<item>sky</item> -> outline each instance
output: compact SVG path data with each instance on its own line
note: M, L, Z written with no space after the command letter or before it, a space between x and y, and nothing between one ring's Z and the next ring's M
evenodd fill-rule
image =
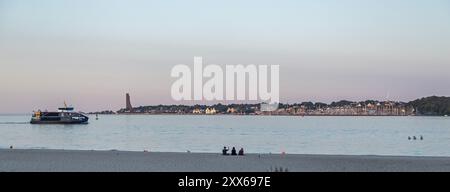
M117 110L125 106L125 93L130 92L133 106L161 104L179 104L171 98L170 90L175 78L170 77L171 68L179 63L193 66L193 56L202 56L204 64L231 65L280 65L280 101L290 103L306 101L328 102L345 99L350 100L364 100L369 99L407 101L426 96L435 95L450 96L450 0L316 0L312 1L290 0L271 1L259 0L213 0L168 0L162 1L118 0L0 0L0 113L21 113L39 109L55 109L65 101L82 111ZM195 104L190 102L180 102L184 104Z

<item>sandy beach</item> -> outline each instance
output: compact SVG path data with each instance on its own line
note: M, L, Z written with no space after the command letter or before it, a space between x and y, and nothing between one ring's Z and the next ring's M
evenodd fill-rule
M223 156L218 153L183 153L161 152L139 152L117 151L92 151L70 150L26 149L0 149L0 172L67 172L83 172L87 171L100 172L198 172L264 172L275 171L275 167L281 167L291 172L301 172L305 171L320 172L337 172L344 171L371 172L375 171L388 172L392 171L396 172L423 171L450 171L450 157L407 157L385 156L359 156L335 155L269 154L248 154L244 156Z

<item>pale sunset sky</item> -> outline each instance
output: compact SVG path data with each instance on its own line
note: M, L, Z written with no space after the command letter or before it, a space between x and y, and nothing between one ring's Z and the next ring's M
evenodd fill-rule
M176 79L170 77L170 69L177 64L193 65L193 56L203 56L204 64L233 65L280 65L280 101L290 103L308 101L328 102L345 99L349 100L384 99L407 101L430 95L450 96L450 1L446 0L288 0L275 1L255 0L189 0L168 0L160 1L122 0L0 0L0 113L25 113L40 109L54 110L65 101L82 111L117 110L125 106L125 93L130 92L133 105L175 104L170 95L171 85Z

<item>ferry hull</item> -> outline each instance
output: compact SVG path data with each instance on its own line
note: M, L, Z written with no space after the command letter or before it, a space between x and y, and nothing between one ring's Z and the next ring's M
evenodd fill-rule
M80 121L48 121L36 120L32 120L31 119L30 124L88 124L88 120Z
M31 118L30 123L33 124L87 124L89 119L88 117L79 113L55 112L43 112L45 113L41 113L41 115L35 115Z

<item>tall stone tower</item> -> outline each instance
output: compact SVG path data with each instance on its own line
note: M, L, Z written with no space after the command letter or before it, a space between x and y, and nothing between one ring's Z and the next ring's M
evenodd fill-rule
M129 111L133 110L132 109L131 100L130 102L130 97L129 93L126 93L126 109Z

